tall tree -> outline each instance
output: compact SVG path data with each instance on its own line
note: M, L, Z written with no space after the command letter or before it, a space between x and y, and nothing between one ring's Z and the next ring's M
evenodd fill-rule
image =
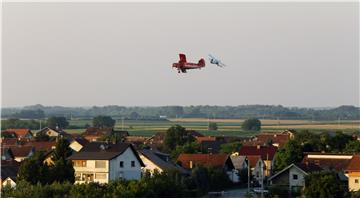
M47 124L49 128L54 128L58 127L62 129L64 129L68 127L69 125L69 123L65 117L56 117L55 116L48 118L47 123Z
M54 163L50 168L52 175L52 180L58 182L62 183L66 181L71 182L69 183L74 183L75 178L74 177L74 169L71 160L66 159L71 155L72 151L69 146L69 142L64 138L59 138L57 141L56 146L54 150L52 155L52 159Z
M21 165L19 170L17 179L20 180L24 180L32 184L35 184L39 182L43 184L49 183L50 178L48 177L49 175L49 168L47 164L42 162L45 160L45 156L43 152L35 152L35 154L29 158L24 160Z
M246 120L242 123L242 129L244 130L259 131L261 128L261 121L259 119L255 118L251 118Z
M289 140L284 146L284 147L277 152L275 156L275 170L278 171L282 170L284 168L293 163L296 163L301 161L303 156L302 155L302 148L300 144L298 144L298 142L294 140Z
M321 172L317 173L312 173L306 176L305 179L305 188L304 193L305 197L327 198L331 198L344 197L344 195L346 191L342 183L335 172Z
M175 125L171 127L166 131L166 133L164 142L165 146L169 151L174 149L179 145L183 145L187 142L191 142L192 140L185 128L179 125Z
M116 121L109 116L97 116L93 118L93 126L96 127L102 128L107 127L114 127Z

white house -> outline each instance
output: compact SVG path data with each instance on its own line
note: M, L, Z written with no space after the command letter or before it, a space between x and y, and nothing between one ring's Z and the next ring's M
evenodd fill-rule
M78 152L69 157L70 160L72 160L75 171L75 183L83 183L92 182L107 183L111 180L114 180L122 178L128 180L137 180L141 178L141 168L145 166L138 154L131 144L125 143L117 143L117 144L102 142L90 142L85 146Z
M291 192L300 192L301 190L305 185L305 176L309 174L307 173L319 171L323 170L318 166L313 164L292 164L275 174L271 177L269 178L270 184L271 185L275 185L279 186L288 187L290 193Z

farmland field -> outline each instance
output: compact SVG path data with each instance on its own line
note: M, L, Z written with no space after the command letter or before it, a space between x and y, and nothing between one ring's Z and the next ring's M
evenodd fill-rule
M118 130L128 130L130 135L139 136L151 136L155 133L165 131L173 125L178 124L188 129L197 130L205 135L220 136L232 136L249 137L257 134L257 132L245 131L241 129L241 123L245 120L239 119L213 119L185 118L183 119L173 119L160 121L126 120L117 120L115 127ZM360 121L321 121L299 120L261 120L262 124L262 128L261 132L277 132L282 131L285 129L296 129L300 130L307 129L318 132L333 130L342 130L348 133L352 133L356 131L360 131ZM69 125L81 127L87 124L91 125L92 120L71 120ZM209 122L216 122L218 126L218 131L209 131L207 127ZM80 133L86 130L84 129L67 129L66 131L70 133Z

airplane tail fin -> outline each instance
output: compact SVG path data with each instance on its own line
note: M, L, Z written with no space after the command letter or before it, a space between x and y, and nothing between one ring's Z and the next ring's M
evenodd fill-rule
M184 54L179 54L179 58L180 58L179 62L182 63L186 63L187 62L186 59L186 55Z
M202 58L201 58L198 63L199 66L204 67L205 65L205 60Z

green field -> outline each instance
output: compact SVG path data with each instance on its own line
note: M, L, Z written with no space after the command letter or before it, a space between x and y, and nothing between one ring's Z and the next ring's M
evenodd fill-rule
M119 130L128 130L130 135L139 136L151 136L155 133L165 131L173 125L178 124L188 129L197 130L205 135L218 136L230 136L249 137L257 134L256 132L246 131L242 131L241 126L242 120L230 119L232 120L218 119L214 120L202 119L173 119L175 120L163 121L153 121L131 120L117 120L116 123L115 128ZM324 121L318 122L303 120L262 120L262 132L278 132L289 128L301 130L304 129L308 129L312 131L318 132L334 130L341 130L351 134L356 131L360 131L360 122L356 121L344 121L340 122L334 121ZM69 125L82 127L86 124L92 125L92 120L71 120ZM218 123L218 131L209 131L207 128L209 121ZM85 129L67 129L66 131L70 133L80 133L85 131Z

